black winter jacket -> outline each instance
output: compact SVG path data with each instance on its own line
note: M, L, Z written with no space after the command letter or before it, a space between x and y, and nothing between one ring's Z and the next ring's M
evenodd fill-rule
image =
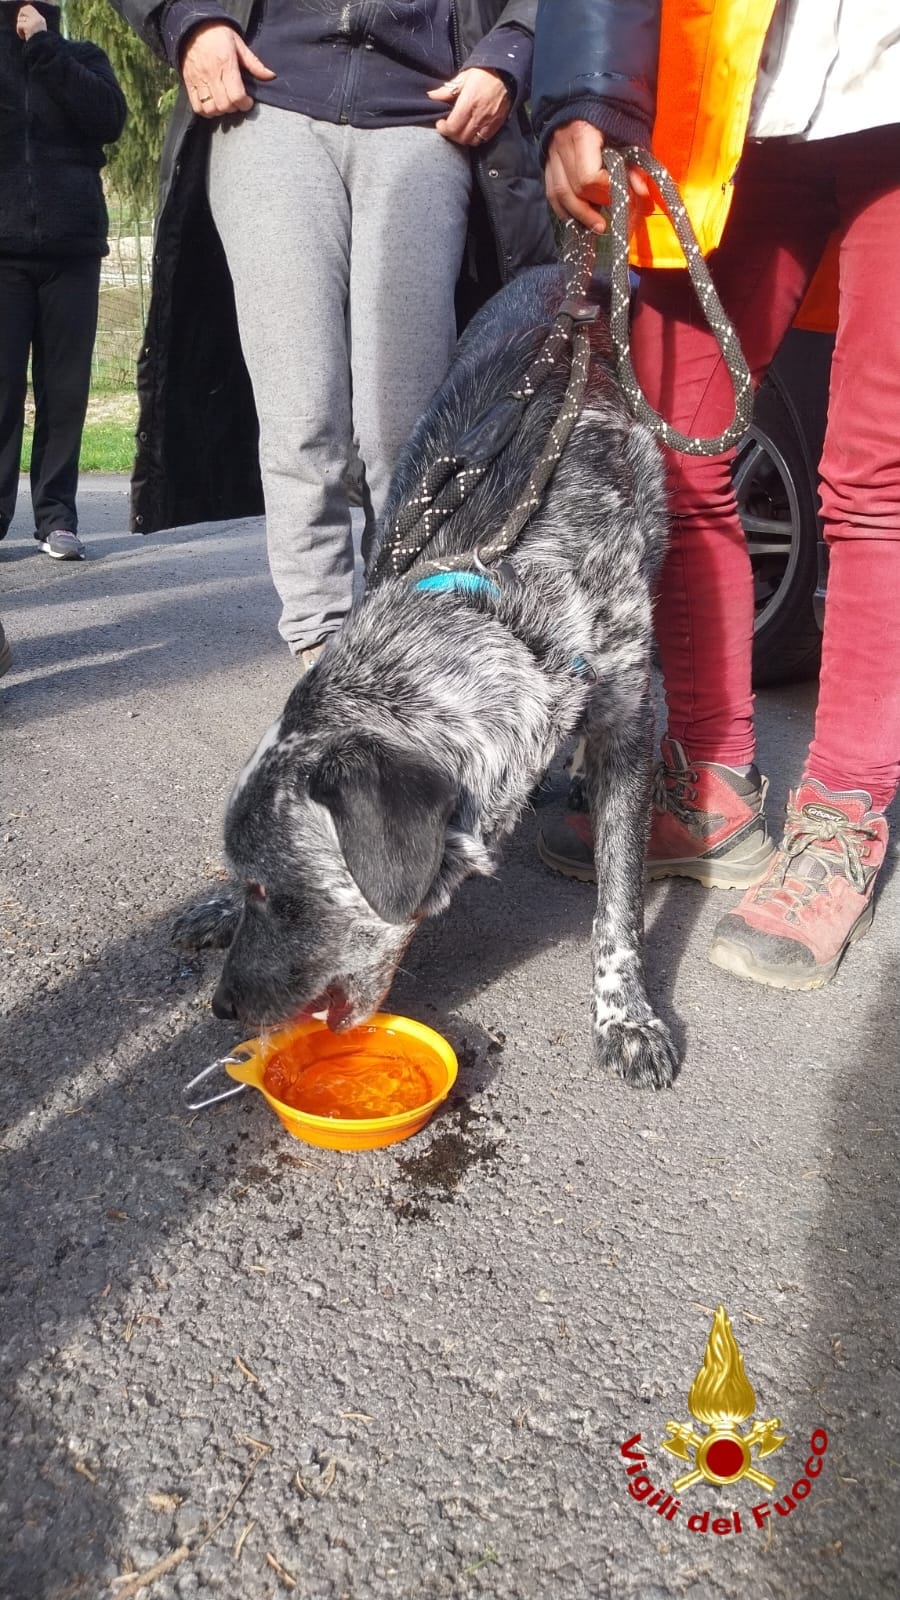
M649 145L655 116L661 0L538 0L532 82L532 112L534 127L543 150L554 128L573 119L586 120L602 130L611 143Z
M202 521L257 514L264 508L258 462L258 427L250 382L241 353L230 277L206 198L206 172L210 125L193 116L183 87L168 130L160 173L160 205L154 243L154 280L145 338L138 365L140 412L132 490L132 526L142 532ZM469 234L458 298L461 321L523 267L555 259L555 248L536 150L523 112L514 113L493 139L473 152L474 179ZM532 29L538 0L454 0L455 48L461 65L487 32L501 20ZM111 0L115 7L159 55L165 55L160 29L165 8L156 0ZM255 0L220 0L244 32L251 23Z
M60 37L58 14L46 7L47 30L23 42L16 34L17 4L0 3L0 255L31 257L106 255L108 220L99 173L105 162L103 146L117 140L125 124L126 104L105 54L91 42L70 42Z

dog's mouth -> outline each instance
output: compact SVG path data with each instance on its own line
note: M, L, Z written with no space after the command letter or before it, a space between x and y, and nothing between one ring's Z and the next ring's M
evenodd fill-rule
M354 1006L340 984L332 983L323 992L303 1006L296 1020L304 1020L314 1017L323 1017L330 1029L335 1032L339 1032L347 1028L353 1021Z

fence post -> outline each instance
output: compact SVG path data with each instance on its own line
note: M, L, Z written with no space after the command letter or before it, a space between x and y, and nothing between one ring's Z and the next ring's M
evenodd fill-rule
M137 276L138 280L140 316L143 336L143 329L146 322L145 297L144 292L141 235L141 220L136 216L134 220Z

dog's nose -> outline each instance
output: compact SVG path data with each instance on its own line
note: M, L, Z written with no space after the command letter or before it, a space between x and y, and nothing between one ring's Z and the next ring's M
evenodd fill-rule
M236 1020L237 1014L234 1003L227 988L221 982L212 996L211 1006L214 1015L221 1020Z

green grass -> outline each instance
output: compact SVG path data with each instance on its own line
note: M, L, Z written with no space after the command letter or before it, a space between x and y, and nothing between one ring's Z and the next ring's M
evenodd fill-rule
M134 457L134 435L137 422L137 398L133 387L112 390L92 388L88 403L79 464L81 472L131 473ZM29 395L20 470L27 472L30 466L33 431L33 406Z
M131 473L134 458L134 426L114 421L89 422L84 427L79 466L80 472ZM32 429L26 429L22 448L21 470L26 473L30 469Z

